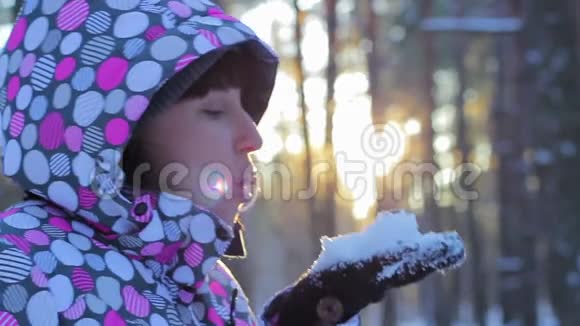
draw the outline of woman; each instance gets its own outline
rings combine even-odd
[[[245,295],[220,258],[224,255],[241,256],[244,252],[238,211],[253,200],[254,171],[247,154],[260,148],[262,141],[255,127],[265,110],[273,87],[278,58],[250,29],[207,0],[153,1],[28,0],[22,8],[0,60],[1,103],[4,143],[3,172],[24,187],[29,198],[0,213],[0,319],[8,324],[47,325],[148,325],[257,325]],[[316,324],[324,313],[315,305],[293,309],[289,296],[301,298],[304,281],[294,293],[291,287],[279,294],[264,316],[264,324],[294,325],[281,315],[309,316],[300,324]],[[343,323],[369,303],[379,300],[386,286],[367,282],[371,291],[352,292],[338,284],[333,287],[358,299],[331,317]],[[363,281],[377,273],[359,270],[348,273]]]

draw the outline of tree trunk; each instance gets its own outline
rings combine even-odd
[[[426,120],[424,136],[425,150],[424,157],[421,163],[431,163],[436,164],[433,146],[434,132],[432,125],[432,115],[436,107],[435,100],[433,96],[433,92],[435,87],[433,78],[435,67],[435,59],[436,53],[433,42],[433,34],[429,32],[425,31],[421,33],[423,53],[424,71],[423,87],[424,93],[423,95],[428,118]],[[424,309],[428,315],[431,315],[439,326],[443,326],[450,325],[451,321],[448,304],[449,300],[448,292],[441,278],[432,278],[419,285],[421,290]],[[441,229],[442,224],[436,200],[436,193],[434,188],[435,182],[432,174],[427,173],[423,184],[424,210],[426,216],[431,223],[431,228],[439,230]],[[424,0],[421,6],[421,17],[424,19],[431,16],[433,7],[433,0]]]
[[[469,241],[469,259],[471,283],[472,301],[474,312],[474,318],[478,325],[485,326],[486,324],[485,320],[487,307],[486,302],[486,277],[484,268],[482,262],[484,255],[481,245],[481,240],[479,234],[480,231],[474,211],[474,204],[473,200],[467,200],[467,207],[463,218],[457,220],[457,223],[467,224],[467,233]],[[467,48],[467,35],[463,32],[458,32],[455,41],[455,47],[453,55],[454,66],[457,73],[459,88],[455,103],[457,111],[457,140],[463,168],[469,163],[469,155],[471,151],[471,146],[469,142],[468,124],[465,113],[465,93],[467,89],[467,73],[464,58]],[[465,182],[466,173],[462,173],[458,178],[460,187],[467,192],[473,192],[472,184]],[[459,18],[464,16],[464,0],[458,0],[456,11],[456,16]],[[454,304],[460,304],[460,293],[456,291],[453,295]],[[454,275],[456,284],[459,282],[459,275]],[[458,198],[458,200],[465,200],[465,199]]]
[[[511,37],[501,37],[498,41],[498,56],[499,60],[497,92],[498,101],[494,115],[496,130],[495,150],[499,158],[499,188],[501,255],[499,262],[500,282],[500,302],[503,310],[504,324],[536,325],[536,288],[534,283],[535,261],[534,215],[530,210],[530,205],[526,183],[527,172],[529,168],[524,158],[524,153],[530,144],[528,132],[529,128],[530,105],[525,98],[530,95],[523,76],[525,65],[523,51],[522,34]],[[520,11],[516,8],[507,12],[520,16]]]

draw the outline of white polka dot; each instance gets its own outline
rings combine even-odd
[[[49,22],[47,17],[39,17],[33,22],[32,22],[27,31],[24,41],[24,46],[26,50],[31,51],[35,50],[44,40],[48,32]]]
[[[17,229],[27,230],[36,228],[40,225],[40,221],[35,217],[25,213],[15,213],[5,218],[3,221],[10,226]]]
[[[7,144],[5,149],[4,158],[4,164],[3,171],[6,176],[12,176],[16,174],[19,170],[21,165],[22,157],[22,150],[17,140],[11,139]]]
[[[34,150],[25,155],[23,164],[24,172],[26,176],[33,184],[40,185],[46,184],[48,181],[50,176],[49,163],[46,157],[40,151]]]
[[[32,99],[33,91],[32,87],[29,85],[24,85],[20,90],[17,96],[16,101],[16,105],[17,109],[22,110],[26,109],[30,103]]]
[[[194,38],[194,47],[196,51],[200,54],[204,54],[210,51],[215,49],[215,47],[205,36],[201,35],[198,36]]]
[[[35,146],[38,137],[36,125],[32,124],[28,124],[24,129],[21,136],[21,142],[23,149],[28,150]]]
[[[92,294],[87,294],[86,299],[87,305],[89,309],[90,310],[94,313],[99,315],[103,314],[106,310],[107,307],[104,301]],[[102,324],[97,324],[100,325]]]
[[[139,236],[143,241],[148,242],[152,242],[160,240],[164,238],[163,224],[159,217],[158,213],[154,210],[152,219],[139,234]]]
[[[162,193],[159,197],[159,206],[162,212],[169,217],[174,217],[188,213],[192,208],[192,204],[191,200],[171,194],[167,193]]]
[[[26,310],[28,318],[28,325],[35,326],[57,326],[59,323],[59,319],[57,310],[55,297],[48,291],[40,291],[33,295],[32,295],[27,304]],[[42,306],[42,310],[38,308]]]
[[[35,10],[39,3],[39,0],[28,0],[24,2],[24,4],[23,13],[26,15],[30,14],[31,12]]]
[[[98,295],[103,301],[117,311],[122,305],[123,301],[121,296],[120,285],[118,281],[113,278],[104,276],[99,276],[96,281],[96,286]]]
[[[76,221],[72,221],[71,225],[73,230],[84,235],[88,237],[93,237],[94,235],[94,229],[83,223]]]
[[[193,217],[191,221],[189,230],[192,237],[195,241],[203,244],[212,242],[216,237],[215,230],[216,226],[212,219],[205,213],[199,213]]]
[[[223,21],[220,19],[215,17],[209,16],[195,16],[190,19],[190,21],[192,21],[195,23],[204,25],[209,26],[219,26],[223,25]]]
[[[182,1],[193,9],[198,11],[202,11],[206,10],[206,7],[198,0],[184,0]]]
[[[5,108],[3,113],[2,115],[2,119],[0,119],[2,123],[2,129],[6,131],[10,123],[10,122],[12,115],[12,111],[10,107],[9,106]]]
[[[87,254],[85,257],[87,264],[93,269],[97,271],[101,271],[105,270],[106,266],[104,261],[103,258],[95,254]]]
[[[31,106],[29,110],[30,111],[29,113],[32,120],[37,121],[41,120],[44,116],[45,115],[47,110],[48,102],[47,98],[43,96],[38,96],[32,101]]]
[[[84,318],[79,320],[73,325],[76,326],[97,326],[102,325],[94,319],[90,318]]]
[[[41,219],[45,219],[48,217],[48,213],[44,208],[36,206],[28,206],[23,209],[25,212],[31,215]]]
[[[56,13],[63,5],[66,1],[67,0],[44,0],[42,6],[42,10],[43,14],[48,15],[50,15]]]
[[[0,89],[2,86],[3,88],[5,83],[8,70],[8,56],[9,55],[5,54],[1,56],[0,57]]]
[[[150,325],[161,326],[166,326],[170,325],[168,323],[163,317],[158,314],[155,313],[150,316]]]
[[[63,275],[56,275],[48,281],[49,290],[53,293],[55,299],[56,307],[58,312],[63,312],[73,304],[74,296],[74,291],[70,279]]]
[[[114,25],[114,36],[118,38],[130,38],[138,35],[144,32],[149,25],[149,18],[145,13],[136,11],[123,14],[118,17]]]
[[[63,55],[69,55],[78,50],[80,47],[82,43],[82,36],[79,32],[76,32],[69,34],[62,39],[60,46],[60,50]]]
[[[163,37],[154,42],[151,48],[151,53],[154,59],[161,61],[166,61],[173,60],[177,58],[182,55],[186,51],[187,47],[187,43],[183,39],[179,37],[174,35]]]
[[[80,126],[85,127],[89,126],[96,120],[103,110],[105,101],[103,95],[95,91],[90,91],[81,95],[76,99],[75,106],[73,113],[73,118],[76,123]]]
[[[161,66],[159,63],[152,61],[144,61],[135,65],[128,73],[126,82],[128,87],[131,91],[138,92],[142,92],[158,86],[162,76],[163,71]]]
[[[133,9],[139,4],[140,0],[106,0],[107,5],[112,8],[115,9],[124,11]]]
[[[55,240],[51,243],[50,250],[61,263],[67,266],[80,266],[84,263],[84,259],[82,253],[76,248],[69,243],[63,240],[57,239],[59,240]]]
[[[153,277],[153,271],[150,269],[144,266],[141,262],[135,260],[131,261],[133,262],[135,268],[138,273],[143,279],[143,280],[149,284],[151,284],[155,283],[155,281]]]
[[[218,260],[218,258],[216,257],[209,257],[202,265],[202,273],[204,274],[208,274],[215,266]]]
[[[77,177],[81,186],[86,187],[90,186],[91,179],[91,175],[95,168],[95,160],[85,153],[81,151],[73,160],[73,172]]]
[[[115,251],[110,251],[105,254],[105,261],[109,269],[115,274],[123,280],[128,281],[132,279],[134,275],[134,270],[132,265],[128,258]]]
[[[192,284],[195,282],[195,278],[192,269],[188,266],[180,266],[180,267],[176,269],[173,275],[173,279],[177,282],[183,284]]]
[[[74,189],[64,181],[58,181],[51,184],[48,189],[48,197],[53,201],[61,205],[70,211],[75,211],[78,207],[78,198],[76,193]]]

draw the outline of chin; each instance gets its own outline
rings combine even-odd
[[[223,202],[216,206],[213,212],[217,215],[223,220],[232,225],[238,212],[239,201],[232,201],[230,202]]]

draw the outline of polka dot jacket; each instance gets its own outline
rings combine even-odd
[[[233,228],[207,210],[181,198],[164,193],[146,193],[134,196],[122,190],[123,177],[119,162],[134,127],[154,96],[167,81],[179,78],[190,83],[202,73],[197,64],[235,46],[247,51],[254,71],[252,115],[257,122],[266,108],[273,86],[277,62],[276,54],[247,27],[208,0],[26,0],[18,16],[8,41],[0,56],[0,113],[2,129],[3,173],[17,182],[36,198],[18,203],[0,213],[0,325],[253,325],[257,322],[239,285],[220,259],[234,238]]]

